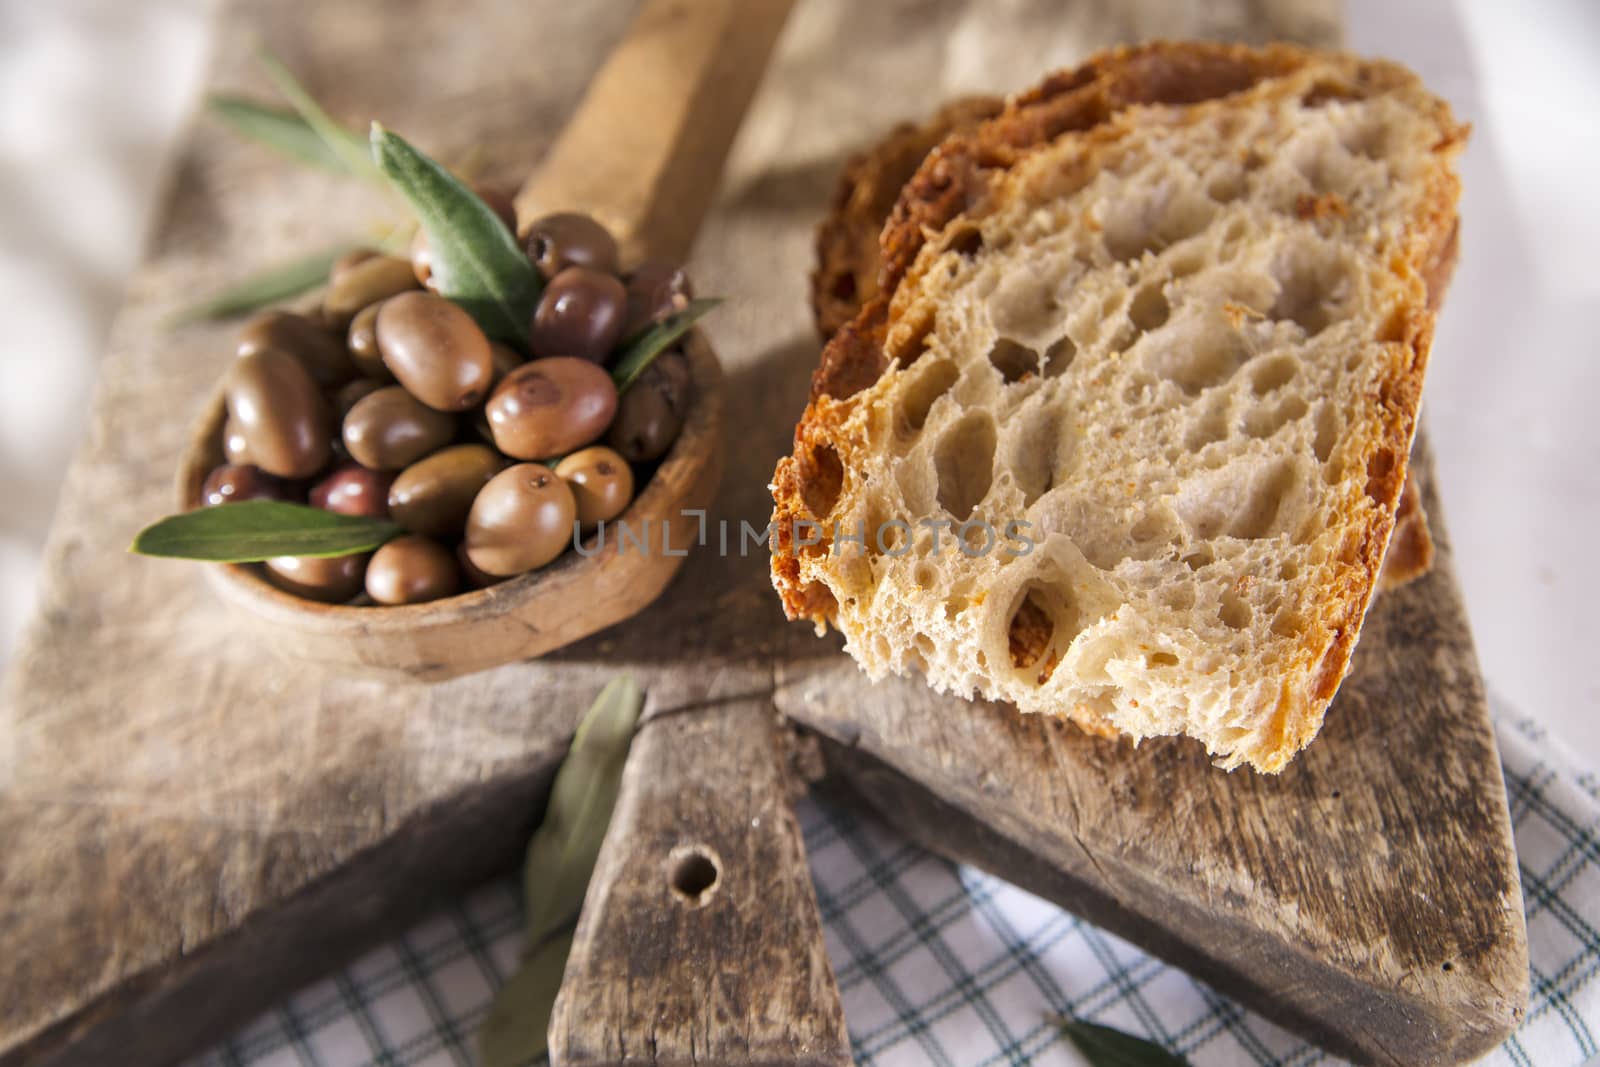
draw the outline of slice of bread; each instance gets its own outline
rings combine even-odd
[[[774,476],[773,578],[790,616],[838,626],[850,652],[872,676],[920,669],[937,688],[1012,702],[1023,711],[1060,714],[1103,736],[1192,735],[1224,765],[1279,771],[1314,735],[1346,669],[1396,521],[1437,304],[1454,261],[1458,183],[1452,167],[1467,130],[1403,67],[1297,48],[1165,43],[1109,52],[1012,100],[997,118],[939,145],[904,188],[880,243],[879,293],[827,344],[795,445]]]
[[[859,313],[863,304],[878,295],[879,236],[901,192],[930,152],[950,135],[968,133],[1003,109],[1004,99],[991,96],[972,96],[952,100],[922,124],[901,123],[877,142],[850,158],[841,172],[827,213],[816,231],[816,265],[811,278],[813,321],[824,343]],[[1384,558],[1377,589],[1381,592],[1395,588],[1425,574],[1432,566],[1433,543],[1414,477],[1408,474],[1395,520],[1395,530]]]

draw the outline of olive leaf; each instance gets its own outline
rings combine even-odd
[[[624,341],[612,370],[612,376],[619,394],[630,387],[657,356],[681,337],[702,317],[721,303],[721,299],[700,299],[691,301],[682,311],[649,327]]]
[[[333,150],[318,132],[297,111],[262,103],[242,96],[214,93],[206,97],[206,107],[241,135],[265,145],[289,157],[334,173],[351,176],[352,172],[344,155]]]
[[[249,277],[200,302],[178,312],[167,322],[170,327],[182,326],[193,322],[222,319],[246,313],[293,297],[324,284],[335,261],[354,246],[346,244],[319,252],[273,267]]]
[[[1111,1028],[1077,1019],[1056,1018],[1056,1023],[1062,1032],[1093,1067],[1187,1067],[1187,1061],[1157,1044]]]
[[[525,913],[523,965],[498,993],[478,1040],[483,1067],[511,1067],[544,1053],[550,1015],[572,941],[571,934],[615,806],[629,747],[643,703],[643,695],[633,679],[621,676],[608,684],[581,720],[570,749],[555,776],[544,819],[529,843],[524,866]]]
[[[526,349],[530,319],[541,287],[534,267],[495,212],[448,170],[376,122],[371,131],[372,154],[380,170],[412,206],[428,238],[433,278],[438,293],[467,310],[491,338],[513,341]]]
[[[239,563],[260,561],[283,556],[314,557],[337,557],[375,549],[403,531],[399,525],[385,520],[346,515],[304,505],[272,500],[252,500],[202,508],[165,518],[138,532],[129,551],[148,556]]]
[[[378,180],[378,172],[360,136],[333,119],[295,77],[281,60],[263,46],[257,46],[256,58],[269,78],[307,125],[324,143],[329,151],[343,162],[345,170],[353,176],[372,181]]]

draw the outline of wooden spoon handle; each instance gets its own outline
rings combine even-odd
[[[713,197],[726,156],[794,0],[645,0],[624,38],[594,78],[578,108],[541,165],[520,191],[516,203],[519,226],[525,229],[538,216],[556,210],[587,211],[609,227],[621,245],[625,265],[647,254],[683,261]]]

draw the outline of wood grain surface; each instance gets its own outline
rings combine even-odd
[[[931,747],[926,758],[857,741],[854,756],[916,769],[949,793],[950,810],[984,814],[981,839],[1009,844],[1011,859],[972,856],[1096,915],[1158,952],[1176,942],[1141,896],[1155,882],[1234,924],[1243,943],[1329,953],[1342,995],[1376,975],[1372,1003],[1419,1020],[1454,1018],[1463,997],[1522,948],[1502,873],[1512,863],[1502,817],[1471,820],[1503,799],[1487,725],[1428,736],[1425,726],[1483,713],[1478,701],[1443,710],[1445,691],[1386,690],[1374,674],[1341,699],[1297,780],[1221,775],[1178,743],[1126,751],[1033,721],[1005,725],[996,709],[947,706],[927,723],[899,712],[926,706],[915,686],[868,688],[833,643],[783,621],[768,582],[765,547],[742,539],[741,522],[762,529],[771,510],[765,484],[789,440],[818,353],[804,299],[812,230],[846,154],[947,94],[1014,89],[1107,44],[1154,35],[1337,40],[1332,0],[1215,3],[1007,0],[1004,19],[978,0],[934,0],[914,6],[809,0],[795,6],[690,261],[698,291],[730,298],[705,325],[728,374],[728,468],[706,534],[665,595],[637,617],[547,658],[430,686],[374,683],[276,659],[254,642],[193,565],[126,556],[132,533],[168,509],[176,459],[231,350],[229,327],[166,330],[164,320],[196,295],[396,212],[362,188],[290,164],[199,121],[176,164],[160,225],[109,342],[87,439],[69,474],[47,555],[40,608],[0,694],[0,1064],[167,1063],[193,1050],[453,892],[516,862],[580,712],[617,669],[633,671],[661,709],[771,698],[781,669],[786,709],[831,724],[805,695],[831,685],[845,710],[872,712],[832,737],[1011,739],[1007,763],[980,767],[965,750]],[[359,124],[375,116],[435,154],[512,184],[531,172],[632,13],[632,5],[520,0],[244,0],[224,18],[213,80],[216,87],[265,93],[247,57],[250,36],[261,35],[341,118]],[[1207,974],[1269,1013],[1305,1002],[1307,990],[1270,984],[1283,967],[1186,929],[1191,949],[1226,953]],[[1447,568],[1399,601],[1413,635],[1435,625],[1452,637],[1437,669],[1471,675]],[[1006,796],[1029,761],[1041,771],[1083,773],[1084,781],[1029,783],[1043,802],[1093,804],[1103,827],[972,803],[971,788]],[[1088,854],[1110,875],[1125,923],[1056,885],[1090,884]],[[1301,1018],[1318,1037],[1366,1050],[1367,1017]],[[1362,672],[1406,668],[1372,630],[1357,653]],[[1262,816],[1293,796],[1310,799],[1273,824]],[[1373,1060],[1422,1061],[1409,1043]],[[1454,804],[1484,837],[1472,852]],[[1198,785],[1183,795],[1164,787],[1166,772]],[[1428,903],[1415,879],[1452,890]],[[1182,833],[1182,858],[1155,838]]]

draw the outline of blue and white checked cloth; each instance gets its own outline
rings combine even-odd
[[[862,1067],[1080,1064],[1080,1060],[1050,1022],[1056,1014],[1081,1017],[1156,1040],[1200,1067],[1207,1065],[1320,1065],[1340,1062],[1129,944],[1002,881],[922,852],[879,825],[845,810],[808,801],[800,809],[830,953],[839,979],[857,1063]],[[195,1062],[195,1067],[471,1067],[474,1033],[519,951],[520,904],[516,885],[509,877],[472,894],[337,975],[297,994]],[[1527,910],[1532,996],[1528,1018],[1513,1038],[1482,1062],[1530,1067],[1575,1067],[1600,1054],[1600,782],[1566,765],[1538,725],[1501,710],[1497,722]]]

